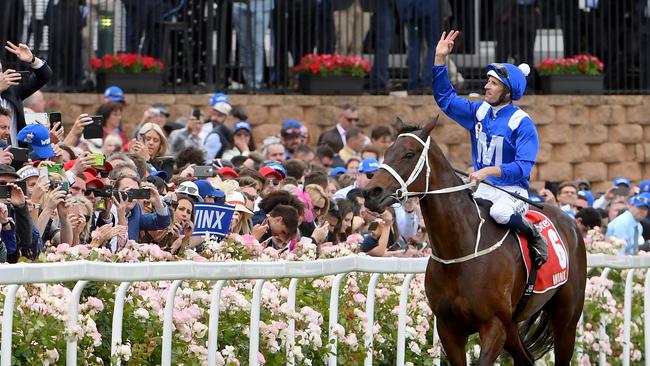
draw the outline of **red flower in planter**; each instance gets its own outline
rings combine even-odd
[[[115,55],[108,54],[103,56],[101,59],[97,58],[92,58],[90,62],[91,68],[97,72],[115,71],[120,72],[138,73],[143,72],[160,72],[163,68],[163,63],[159,60],[149,56],[132,53],[119,53]]]
[[[569,74],[600,75],[604,69],[604,65],[597,57],[589,55],[582,54],[571,57],[562,59],[547,58],[540,62],[536,67],[540,75]]]
[[[369,72],[371,67],[370,63],[358,56],[343,56],[336,54],[308,54],[303,57],[298,65],[292,68],[292,73],[297,74],[310,74],[322,76],[339,75],[364,76]]]

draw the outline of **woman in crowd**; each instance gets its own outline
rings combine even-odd
[[[235,191],[226,196],[226,204],[235,206],[229,232],[237,234],[251,234],[251,217],[253,216],[253,212],[246,207],[246,201],[244,195],[240,192]]]
[[[222,160],[230,160],[236,156],[247,156],[256,149],[252,134],[252,129],[249,123],[241,121],[235,124],[233,131],[233,147],[230,149],[225,151],[222,156]]]
[[[172,204],[173,213],[172,220],[172,224],[164,230],[150,231],[144,232],[141,238],[141,242],[146,243],[155,243],[163,249],[173,254],[177,254],[181,252],[190,245],[190,241],[194,226],[193,220],[194,216],[194,205],[195,199],[189,196],[182,194],[177,194],[176,199]]]
[[[131,141],[129,148],[130,151],[144,157],[145,160],[150,163],[166,154],[169,146],[164,132],[157,124],[149,122],[142,125],[142,127],[138,130],[136,139]]]
[[[123,104],[114,102],[102,104],[98,109],[95,114],[103,117],[103,131],[104,139],[107,135],[116,134],[122,139],[122,147],[128,144],[128,140],[122,124],[122,116]],[[101,145],[96,147],[100,149]]]
[[[293,246],[295,243],[299,220],[299,216],[298,212],[295,208],[288,205],[278,204],[266,215],[266,219],[260,225],[256,225],[253,230],[253,234],[258,241],[265,247],[272,247],[281,252],[293,250]]]

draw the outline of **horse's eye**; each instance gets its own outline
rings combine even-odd
[[[413,152],[408,152],[404,157],[404,159],[412,159],[415,155],[415,153]]]

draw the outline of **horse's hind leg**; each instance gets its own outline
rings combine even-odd
[[[481,346],[481,350],[479,360],[479,365],[486,366],[493,365],[495,361],[502,351],[506,340],[506,329],[502,321],[498,317],[494,317],[489,321],[481,325],[479,329],[479,333]]]
[[[534,362],[530,354],[526,349],[520,336],[518,327],[516,324],[512,324],[507,330],[507,334],[506,341],[504,347],[512,357],[514,361],[514,366],[532,366]]]
[[[551,321],[552,328],[554,339],[554,343],[555,365],[559,366],[566,365],[570,365],[574,350],[577,326],[580,316],[580,311],[572,311],[569,309],[563,310],[556,308]]]
[[[437,326],[437,330],[444,350],[451,365],[456,366],[467,366],[465,348],[468,340],[468,336],[463,334],[459,334],[453,325],[446,325],[439,317],[436,318]]]

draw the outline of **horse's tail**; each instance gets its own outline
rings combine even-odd
[[[550,316],[546,311],[540,310],[523,324],[520,328],[519,332],[525,347],[528,351],[534,360],[538,360],[553,348],[554,339],[550,325]]]

